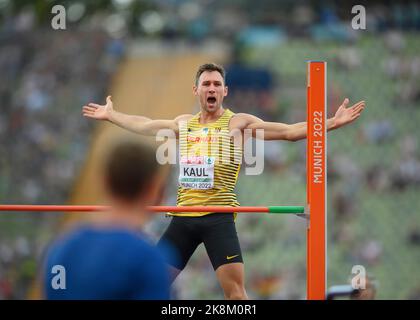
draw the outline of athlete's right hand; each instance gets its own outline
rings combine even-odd
[[[82,112],[83,116],[99,120],[110,120],[111,114],[113,111],[113,103],[111,99],[111,96],[107,96],[105,105],[101,105],[93,103],[89,103],[88,105],[83,106],[83,110]]]

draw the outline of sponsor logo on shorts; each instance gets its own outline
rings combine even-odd
[[[231,256],[226,256],[226,259],[229,260],[233,259],[234,258],[239,256],[239,254]]]

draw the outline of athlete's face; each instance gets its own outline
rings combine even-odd
[[[206,111],[211,113],[217,111],[221,107],[224,97],[227,96],[228,90],[227,86],[225,86],[223,78],[221,74],[217,71],[204,71],[199,77],[197,86],[193,86],[193,92],[198,98],[202,109]]]

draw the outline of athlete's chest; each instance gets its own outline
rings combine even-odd
[[[220,143],[225,141],[225,140],[230,138],[229,132],[229,128],[226,126],[198,126],[192,125],[187,127],[185,138],[186,142],[191,145],[204,144],[215,144]]]

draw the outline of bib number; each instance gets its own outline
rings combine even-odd
[[[187,189],[192,189],[203,190],[210,189],[214,187],[214,171],[215,157],[199,156],[192,157],[181,157],[180,166],[179,185]]]

